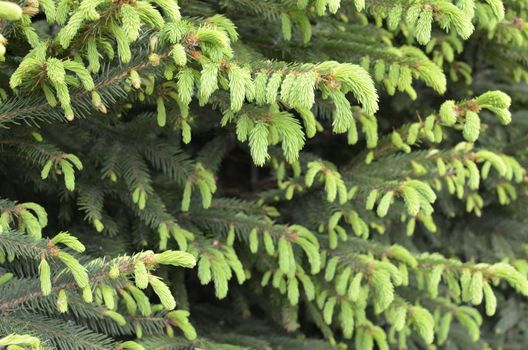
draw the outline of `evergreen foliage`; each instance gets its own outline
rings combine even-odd
[[[0,0],[0,348],[86,350],[196,349],[227,350],[258,349],[523,349],[528,343],[528,217],[527,156],[528,106],[528,2],[519,0]]]

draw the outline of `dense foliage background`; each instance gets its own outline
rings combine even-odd
[[[0,349],[182,349],[525,349],[528,343],[528,283],[527,160],[528,2],[522,0],[38,0],[0,1]]]

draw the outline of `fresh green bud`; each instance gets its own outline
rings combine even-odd
[[[196,260],[194,256],[188,253],[181,251],[177,251],[170,250],[154,255],[156,263],[164,265],[180,266],[182,267],[191,268],[195,266]]]
[[[148,273],[145,264],[141,261],[137,261],[134,266],[134,270],[135,282],[137,287],[143,289],[147,288],[148,284]]]
[[[447,125],[447,126],[451,126],[455,124],[457,120],[457,108],[455,102],[451,100],[445,102],[441,105],[439,113],[441,122]]]
[[[175,308],[176,304],[175,300],[169,288],[162,280],[155,276],[149,276],[149,282],[152,287],[154,291],[158,296],[163,306],[168,310],[172,310]]]
[[[105,310],[103,313],[103,315],[108,317],[115,321],[119,326],[125,326],[126,324],[126,320],[122,315],[117,312],[110,310]]]
[[[467,111],[466,114],[465,125],[464,123],[463,134],[465,139],[470,142],[474,142],[478,139],[480,132],[480,119],[477,113],[471,111]]]
[[[17,21],[21,19],[22,17],[23,12],[21,7],[15,3],[14,2],[6,1],[0,1],[0,18],[4,19],[8,21]]]
[[[56,303],[57,309],[60,313],[64,313],[67,312],[68,308],[68,297],[64,289],[61,289],[58,294],[58,295]]]
[[[50,267],[46,259],[42,259],[39,265],[39,274],[41,290],[43,295],[46,296],[50,294],[51,292],[51,272]]]

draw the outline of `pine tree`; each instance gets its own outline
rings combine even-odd
[[[521,0],[0,0],[0,349],[209,349],[213,350],[274,349],[523,349],[528,343],[528,220],[527,216],[528,116],[528,2]]]

